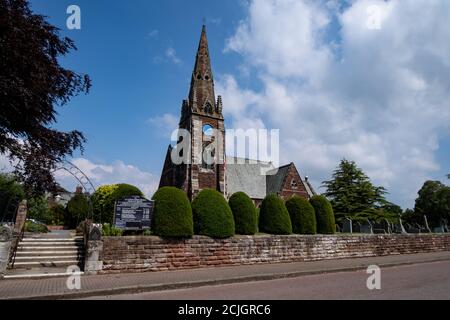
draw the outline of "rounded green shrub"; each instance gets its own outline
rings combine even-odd
[[[117,188],[117,185],[113,184],[111,185],[103,185],[97,188],[96,190],[91,197],[93,209],[94,221],[98,223],[102,222],[105,220],[103,218],[104,214],[106,201],[113,193]]]
[[[334,234],[336,231],[335,216],[331,204],[325,196],[319,195],[311,197],[310,202],[314,208],[316,217],[317,225],[317,232],[320,234]]]
[[[132,185],[126,184],[117,184],[113,185],[107,185],[99,187],[93,195],[92,198],[94,214],[94,220],[97,222],[108,223],[113,224],[114,214],[114,206],[116,201],[123,198],[131,196],[143,196],[143,193],[136,187]]]
[[[230,198],[228,203],[232,211],[234,218],[235,226],[235,230],[236,234],[247,235],[254,235],[256,232],[256,212],[255,207],[252,200],[246,193],[242,192],[238,192],[233,194]]]
[[[225,238],[233,236],[235,232],[235,226],[232,212],[223,195],[216,190],[206,189],[199,193],[192,203],[194,227],[195,234],[209,236],[215,238]]]
[[[290,218],[289,213],[283,201],[277,196],[273,194],[267,196],[263,201],[260,209],[259,224],[259,231],[271,234],[292,234],[292,226]]]
[[[286,201],[286,207],[289,213],[291,220],[293,232],[297,234],[316,234],[317,232],[316,220],[314,208],[309,202],[308,200],[297,196],[295,196]]]
[[[155,193],[152,199],[155,201],[152,222],[152,230],[154,234],[163,237],[191,237],[193,234],[193,219],[191,205],[187,196],[182,190],[174,187],[163,187]]]

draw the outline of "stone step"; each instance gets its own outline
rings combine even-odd
[[[62,251],[55,250],[51,250],[45,251],[41,250],[25,251],[17,251],[16,256],[16,257],[37,256],[51,256],[56,255],[60,256],[73,255],[77,255],[83,252],[83,250],[79,250],[76,249],[72,250],[60,250]]]
[[[72,250],[83,251],[83,249],[82,247],[72,246],[44,246],[38,247],[34,246],[19,246],[18,248],[18,252],[29,251],[68,251]]]
[[[73,255],[70,255],[66,256],[39,256],[21,257],[17,256],[15,260],[15,263],[26,262],[32,262],[53,261],[69,261],[80,260],[84,257],[83,256]]]
[[[31,246],[69,246],[67,245],[82,246],[83,244],[84,243],[77,241],[71,241],[73,242],[65,241],[60,242],[52,241],[44,241],[40,242],[32,241],[34,242],[28,241],[30,242],[22,241],[18,244],[20,245]]]
[[[83,242],[83,239],[81,238],[63,238],[65,239],[57,238],[25,238],[20,241],[22,242],[63,242]]]
[[[74,265],[78,265],[80,262],[77,260],[68,260],[66,261],[49,261],[29,262],[15,262],[14,264],[14,268],[27,268],[46,267],[62,267]]]

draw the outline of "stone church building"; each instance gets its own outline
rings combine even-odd
[[[181,114],[179,128],[189,132],[189,142],[191,152],[185,155],[190,160],[181,164],[174,164],[172,157],[175,147],[169,145],[163,169],[159,187],[174,186],[182,189],[187,193],[189,198],[193,199],[200,191],[207,188],[214,189],[224,194],[227,198],[236,192],[242,191],[248,194],[258,206],[267,194],[276,194],[285,199],[295,195],[310,199],[314,191],[307,178],[302,179],[294,163],[283,166],[263,174],[261,169],[270,167],[270,163],[239,158],[225,157],[225,129],[223,113],[222,96],[215,97],[214,84],[205,26],[203,26],[191,82],[188,99],[182,102]],[[211,147],[215,146],[211,151],[214,162],[205,161],[202,156],[204,151]],[[212,128],[218,135],[208,134]]]

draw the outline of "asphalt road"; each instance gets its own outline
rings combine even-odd
[[[369,290],[366,285],[369,274],[364,271],[332,273],[294,278],[213,286],[209,286],[187,289],[109,296],[92,297],[87,299],[112,299],[169,300],[175,299],[180,300],[207,300],[211,299],[224,300],[230,299],[235,300],[252,300],[267,299],[272,300],[281,299],[286,300],[309,299],[427,299],[435,300],[450,299],[450,261],[427,263],[381,269],[381,289]]]

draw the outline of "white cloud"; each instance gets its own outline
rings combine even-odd
[[[450,13],[450,2],[417,0],[389,1],[362,0],[349,2],[345,7],[335,1],[321,2],[305,0],[255,0],[249,2],[248,17],[240,23],[234,35],[227,41],[226,50],[241,54],[248,68],[252,68],[262,84],[262,89],[258,91],[240,87],[233,75],[222,76],[217,85],[217,92],[223,95],[225,112],[234,126],[238,126],[247,118],[269,128],[281,128],[281,155],[284,162],[296,161],[304,175],[309,175],[314,182],[327,180],[340,159],[347,158],[356,161],[375,182],[389,188],[390,198],[405,206],[411,206],[422,183],[441,167],[434,155],[439,148],[439,137],[449,129],[450,109],[446,104],[450,101],[450,47],[447,18]],[[380,13],[380,30],[367,28],[368,6],[377,5]]]
[[[92,182],[96,188],[102,185],[108,184],[125,183],[134,185],[140,189],[147,197],[151,197],[158,187],[159,183],[159,176],[156,176],[149,172],[143,171],[135,166],[126,164],[122,161],[118,160],[110,164],[102,164],[93,162],[85,158],[77,158],[70,161],[81,170]],[[64,170],[58,170],[54,172],[56,181],[69,191],[74,191],[79,182],[70,173]],[[6,155],[0,153],[0,172],[12,172],[13,168],[10,163]]]
[[[159,31],[155,29],[153,30],[152,30],[148,33],[148,37],[151,38],[157,38],[159,34]]]
[[[160,116],[156,116],[148,119],[146,122],[153,127],[157,129],[159,133],[161,133],[165,138],[169,137],[170,138],[173,131],[177,129],[178,129],[178,123],[179,119],[175,116],[172,114],[167,113]]]
[[[95,187],[107,184],[125,183],[134,185],[140,189],[147,197],[151,197],[158,187],[159,181],[159,176],[156,176],[149,172],[143,171],[135,166],[126,164],[122,161],[118,160],[110,164],[102,164],[96,163],[84,158],[78,158],[70,161],[75,165],[91,180]],[[55,178],[62,186],[69,190],[74,190],[77,184],[77,180],[67,172],[63,170],[55,171]]]
[[[319,78],[327,66],[330,54],[328,48],[318,41],[321,28],[327,25],[329,19],[326,12],[318,7],[312,2],[307,2],[294,0],[278,1],[271,0],[269,1],[254,1],[249,9],[249,19],[240,23],[235,35],[228,40],[226,49],[230,51],[236,51],[245,55],[252,64],[263,67],[266,72],[275,77],[306,76],[312,80],[311,75]],[[302,63],[312,55],[316,58],[307,64]],[[277,48],[277,50],[265,50],[268,48]]]
[[[177,56],[175,49],[172,47],[168,47],[165,52],[165,56],[171,61],[175,64],[180,64],[181,62],[181,61]]]
[[[220,25],[222,23],[222,19],[220,18],[210,18],[206,20],[207,24]]]

